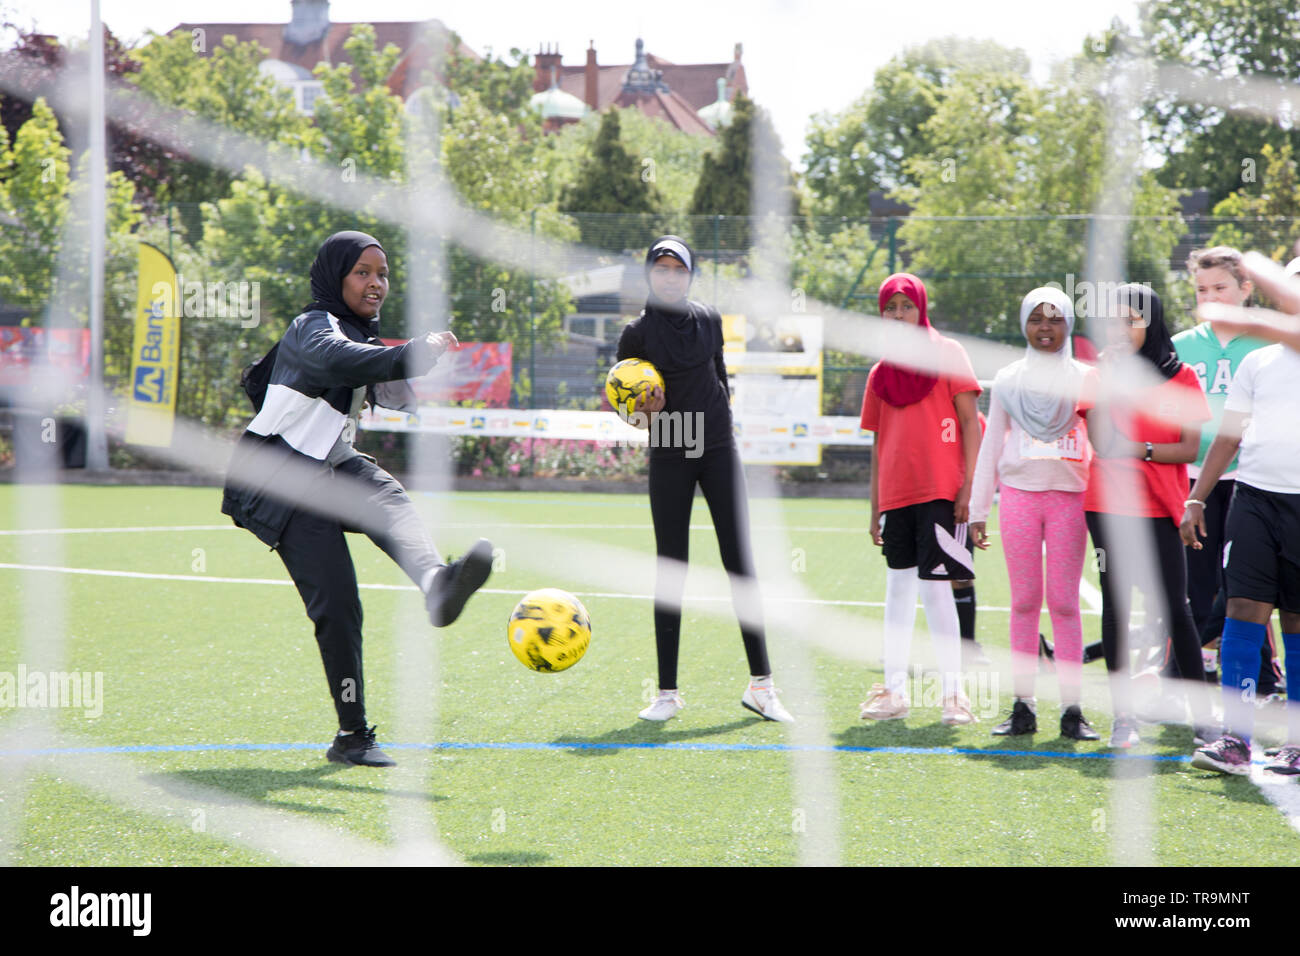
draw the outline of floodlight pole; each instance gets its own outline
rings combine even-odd
[[[105,213],[106,191],[105,177],[107,172],[104,95],[104,41],[99,0],[91,0],[91,25],[89,41],[89,141],[90,145],[89,182],[90,275],[89,290],[89,322],[91,337],[89,386],[86,417],[87,439],[87,468],[93,471],[103,471],[109,468],[105,422],[106,404],[104,396],[104,337],[103,314],[106,217]]]

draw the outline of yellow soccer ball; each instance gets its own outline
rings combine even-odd
[[[508,621],[507,636],[511,651],[528,668],[541,672],[559,672],[571,667],[584,656],[590,642],[591,626],[589,614],[580,601],[568,592],[553,588],[535,590],[524,596],[516,606]]]
[[[635,403],[643,393],[656,387],[663,388],[664,384],[662,376],[652,363],[641,359],[625,359],[617,364],[608,373],[605,387],[606,395],[610,403],[622,419],[626,421],[633,412]]]

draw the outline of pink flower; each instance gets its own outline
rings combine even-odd
[[[518,463],[508,465],[508,470],[512,475],[516,475],[521,471],[521,467]]]
[[[476,467],[471,474],[472,477],[482,477],[482,470]]]

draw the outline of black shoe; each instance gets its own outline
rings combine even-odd
[[[1094,741],[1101,739],[1099,735],[1082,714],[1080,705],[1070,705],[1062,714],[1060,721],[1060,733],[1062,737],[1075,740]]]
[[[1104,651],[1102,642],[1098,641],[1087,645],[1083,648],[1082,661],[1085,664],[1098,660],[1104,659]]]
[[[1035,733],[1037,729],[1036,714],[1024,700],[1016,699],[1011,714],[1007,719],[993,728],[992,734],[998,736],[1017,736]]]
[[[1042,633],[1039,633],[1039,656],[1050,661],[1054,661],[1054,647],[1053,643],[1048,641]]]
[[[432,625],[436,627],[448,626],[458,618],[470,596],[485,583],[491,573],[493,550],[491,542],[480,538],[465,556],[438,571],[426,596],[426,605]]]
[[[375,725],[369,728],[343,735],[336,736],[326,755],[329,761],[349,765],[380,767],[393,767],[397,763],[387,756],[376,744]]]

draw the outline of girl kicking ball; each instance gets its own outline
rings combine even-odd
[[[414,397],[404,380],[425,375],[456,340],[452,332],[432,333],[399,346],[383,346],[378,337],[379,313],[389,288],[388,258],[378,240],[364,233],[347,231],[331,235],[320,248],[310,272],[313,302],[291,323],[276,348],[260,409],[238,442],[227,479],[222,510],[279,554],[299,591],[313,625],[340,729],[326,755],[334,763],[382,767],[395,764],[376,744],[375,727],[367,727],[362,661],[362,609],[345,531],[364,531],[421,589],[434,627],[450,625],[491,572],[492,545],[481,538],[459,562],[444,564],[406,491],[392,476],[351,445],[360,408],[365,398],[392,407],[414,407]]]

